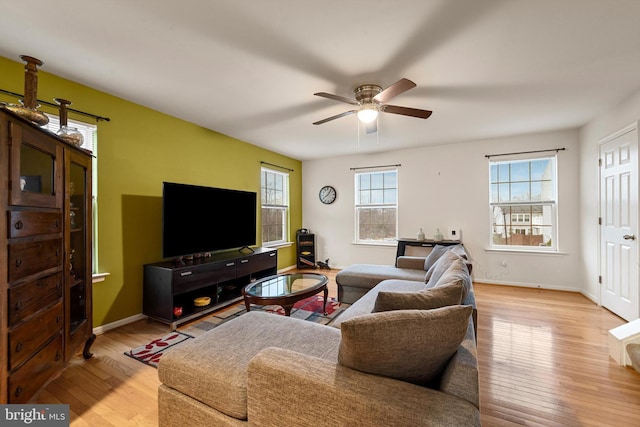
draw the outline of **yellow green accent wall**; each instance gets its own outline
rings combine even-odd
[[[142,309],[143,264],[161,261],[161,210],[162,182],[166,181],[260,192],[260,170],[262,161],[293,169],[290,175],[290,222],[289,239],[293,242],[302,222],[302,166],[300,161],[267,150],[91,88],[47,73],[47,58],[39,58],[45,63],[38,71],[38,99],[51,102],[56,97],[68,99],[74,103],[69,107],[112,119],[98,122],[97,170],[98,174],[98,271],[111,273],[106,280],[93,285],[93,315],[94,327],[103,325],[140,314]],[[24,90],[24,63],[0,57],[0,89],[22,94]],[[278,249],[278,269],[296,265],[295,246]],[[69,112],[69,118],[86,122],[92,119]],[[16,103],[16,98],[0,93],[0,101]],[[58,114],[56,109],[43,106],[42,110],[48,113]],[[256,241],[261,242],[260,233],[256,232]],[[258,231],[260,228],[260,210],[258,210]]]

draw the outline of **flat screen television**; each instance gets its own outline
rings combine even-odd
[[[163,258],[169,258],[185,256],[221,250],[248,247],[256,244],[256,192],[251,192],[184,184],[163,182],[162,216]]]

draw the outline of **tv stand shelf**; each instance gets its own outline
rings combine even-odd
[[[255,248],[253,253],[242,252],[238,250],[216,253],[209,257],[184,262],[166,261],[144,265],[143,302],[143,314],[151,318],[170,325],[173,331],[177,325],[242,300],[241,289],[254,280],[277,274],[277,253],[275,249]],[[211,297],[211,303],[204,307],[195,307],[194,300],[200,297]],[[182,309],[181,314],[173,314],[176,308]]]

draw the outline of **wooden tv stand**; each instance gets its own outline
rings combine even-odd
[[[209,257],[187,261],[182,265],[174,261],[166,261],[144,265],[143,296],[143,314],[151,318],[171,325],[171,329],[175,330],[177,325],[242,300],[242,288],[255,280],[277,274],[277,249],[254,248],[252,253],[242,252],[238,250],[216,253]],[[203,307],[195,307],[194,300],[200,297],[211,297],[211,303]],[[182,313],[178,315],[174,314],[175,307],[182,307]]]

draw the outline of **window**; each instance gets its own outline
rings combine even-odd
[[[357,243],[370,243],[395,242],[397,238],[397,222],[398,178],[397,169],[372,172],[356,172],[355,177],[355,214],[356,234],[355,238]]]
[[[95,153],[95,148],[97,136],[97,125],[89,124],[69,119],[67,121],[68,126],[77,128],[83,135],[83,143],[81,147]],[[42,127],[54,133],[57,133],[60,127],[59,117],[54,115],[46,114],[49,118],[49,123]]]
[[[261,198],[262,220],[262,245],[267,246],[281,244],[286,242],[288,233],[289,203],[289,195],[288,174],[264,168],[261,168]]]
[[[76,121],[68,118],[67,122],[68,126],[77,128],[83,135],[83,143],[81,147],[90,151],[94,154],[92,168],[92,216],[93,232],[92,242],[93,246],[92,251],[92,270],[93,274],[98,274],[98,235],[97,230],[98,224],[97,217],[98,213],[97,202],[97,195],[98,181],[96,152],[97,150],[97,125]],[[49,123],[44,128],[56,134],[60,127],[59,117],[54,115],[46,114],[49,118]]]
[[[556,250],[557,235],[556,156],[521,160],[499,161],[490,161],[491,248],[507,248]]]

